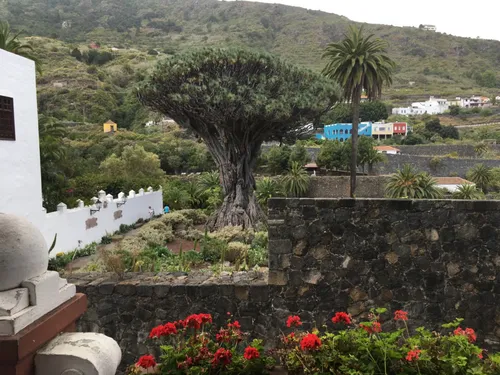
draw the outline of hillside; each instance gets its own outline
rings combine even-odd
[[[213,0],[47,0],[0,0],[0,18],[9,21],[13,28],[26,31],[28,35],[45,37],[32,39],[44,63],[45,74],[40,79],[40,106],[42,111],[75,120],[100,120],[107,117],[135,117],[126,124],[138,122],[136,108],[128,108],[125,114],[121,107],[129,100],[131,107],[133,101],[128,93],[133,85],[158,58],[206,45],[245,46],[270,52],[297,64],[320,71],[325,63],[321,58],[322,51],[328,42],[338,41],[351,21],[341,16],[289,6],[246,2],[224,2]],[[389,43],[389,53],[398,64],[393,87],[385,92],[386,100],[405,103],[430,94],[451,97],[476,93],[492,96],[500,91],[500,42],[457,37],[417,29],[368,24],[364,27]],[[69,54],[77,47],[83,52],[90,42],[99,42],[104,50],[113,48],[114,61],[95,67],[77,60]],[[83,101],[90,109],[73,107]],[[55,107],[67,114],[56,113]]]

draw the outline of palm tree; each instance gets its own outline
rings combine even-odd
[[[357,147],[361,96],[364,90],[369,100],[377,99],[381,96],[382,86],[392,84],[392,72],[396,64],[386,54],[387,43],[379,39],[375,39],[373,34],[365,36],[362,29],[351,25],[348,35],[339,43],[330,43],[325,50],[323,57],[329,60],[323,71],[326,76],[338,82],[343,89],[343,98],[352,103],[353,112],[351,162],[351,181],[350,196],[354,197],[356,185]]]
[[[296,197],[300,197],[306,194],[309,187],[309,176],[300,164],[296,162],[292,162],[290,170],[282,179],[283,185],[283,189],[286,196]]]
[[[390,180],[386,187],[386,195],[391,198],[423,199],[438,199],[442,197],[442,192],[437,188],[435,180],[429,174],[416,171],[409,165],[404,165],[402,169],[399,170],[391,176]]]
[[[480,189],[485,193],[493,181],[494,177],[491,169],[486,166],[482,164],[478,164],[471,169],[467,174],[467,178],[471,181],[475,183],[479,189]]]
[[[34,61],[36,65],[37,72],[42,73],[41,67],[41,63],[32,55],[33,49],[31,45],[27,44],[23,44],[19,41],[19,37],[20,33],[14,34],[10,28],[10,25],[6,22],[0,22],[0,48],[9,52],[25,57]]]
[[[279,185],[275,179],[269,177],[265,177],[257,181],[256,186],[256,191],[255,193],[258,201],[262,206],[266,206],[269,199],[276,196],[280,196],[280,189]]]
[[[458,187],[458,190],[453,193],[452,196],[453,200],[454,199],[475,200],[483,198],[481,192],[477,189],[475,185],[471,184],[463,184]]]

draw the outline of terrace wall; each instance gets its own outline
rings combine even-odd
[[[102,332],[118,340],[124,352],[123,366],[133,363],[138,356],[155,350],[147,337],[150,329],[159,323],[179,319],[196,312],[212,313],[217,323],[224,324],[230,311],[252,336],[265,338],[268,346],[273,346],[281,330],[285,330],[286,317],[291,314],[301,315],[305,329],[328,322],[334,311],[347,311],[356,319],[363,319],[372,307],[386,307],[391,311],[402,309],[409,311],[412,328],[420,325],[439,330],[441,323],[463,316],[465,325],[477,330],[480,344],[489,349],[500,350],[500,307],[497,302],[500,297],[500,250],[500,201],[424,201],[368,199],[273,199],[269,203],[269,273],[251,272],[215,277],[205,274],[129,274],[127,281],[115,281],[108,275],[82,275],[71,280],[77,284],[78,291],[86,293],[89,300],[89,310],[79,322],[79,330]],[[388,313],[383,318],[385,327],[392,325],[391,317]]]

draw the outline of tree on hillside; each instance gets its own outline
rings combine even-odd
[[[338,100],[339,90],[333,83],[326,81],[318,74],[292,66],[270,55],[242,50],[218,49],[207,48],[196,52],[178,55],[160,62],[155,70],[139,89],[138,96],[145,105],[170,117],[182,126],[187,127],[204,140],[219,169],[224,196],[224,200],[218,211],[207,224],[211,230],[229,225],[241,225],[245,228],[253,227],[264,217],[254,195],[255,185],[253,172],[262,143],[266,140],[282,139],[283,135],[301,128],[315,120]]]
[[[113,154],[103,161],[100,166],[101,171],[108,176],[116,178],[134,179],[149,178],[161,178],[164,174],[163,170],[160,167],[160,159],[156,154],[145,151],[143,146],[136,145],[134,146],[126,146],[123,150],[121,156]]]
[[[32,54],[33,50],[32,46],[28,44],[23,44],[19,39],[20,33],[14,34],[10,28],[10,25],[6,22],[0,22],[0,48],[7,51],[32,60],[36,63],[36,69],[38,73],[42,73],[41,64]]]
[[[373,33],[365,37],[362,28],[351,26],[348,34],[342,42],[329,44],[324,52],[323,57],[329,60],[323,71],[326,76],[338,82],[343,90],[343,97],[352,104],[353,112],[351,163],[351,183],[350,196],[354,197],[356,186],[357,149],[358,139],[358,127],[360,115],[360,106],[361,96],[364,90],[369,100],[378,99],[381,95],[383,84],[391,85],[392,81],[392,75],[395,64],[387,55],[387,44],[380,39],[374,39]]]

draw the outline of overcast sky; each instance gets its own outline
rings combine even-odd
[[[337,0],[254,0],[269,3],[278,3],[302,7],[316,10],[320,10],[345,16],[350,19],[356,21],[401,26],[417,26],[421,24],[432,24],[436,26],[438,31],[460,36],[500,40],[500,25],[498,21],[500,10],[500,1],[496,0],[469,1],[447,0],[422,0],[418,1],[374,0],[341,1]]]

